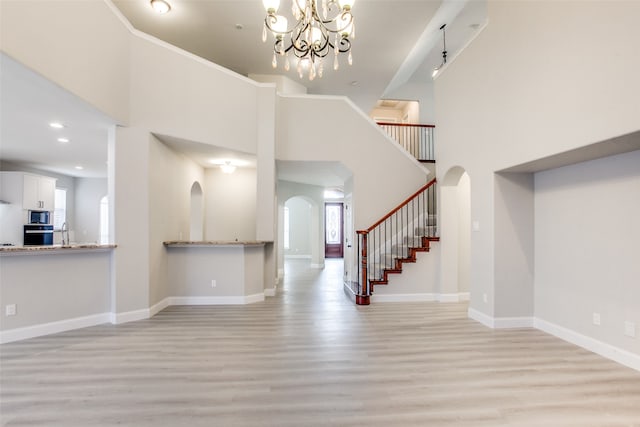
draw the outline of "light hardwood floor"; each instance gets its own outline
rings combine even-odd
[[[104,325],[1,346],[1,419],[4,426],[333,426],[640,426],[640,373],[622,366],[536,330],[490,330],[466,318],[466,305],[437,303],[381,304],[356,308],[342,293],[341,261],[328,260],[325,271],[306,269],[304,259],[287,262],[286,279],[277,297],[249,306],[170,307],[151,319],[117,326]]]

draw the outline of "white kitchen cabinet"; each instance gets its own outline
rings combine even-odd
[[[55,189],[56,179],[48,177],[20,172],[1,172],[0,178],[1,190],[1,195],[0,199],[13,204],[22,205],[22,209],[54,211]]]

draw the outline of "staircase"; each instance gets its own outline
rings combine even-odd
[[[438,241],[436,218],[436,179],[428,183],[390,212],[366,230],[358,230],[357,263],[358,267],[357,282],[353,284],[351,288],[355,295],[356,303],[360,305],[368,305],[375,286],[389,284],[389,275],[402,273],[402,267],[404,263],[415,263],[417,252],[429,252],[431,242]]]

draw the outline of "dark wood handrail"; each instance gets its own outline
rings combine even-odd
[[[435,125],[419,124],[398,123],[378,122],[376,123],[379,125],[395,126],[406,127],[418,127],[431,128],[435,128]]]
[[[428,188],[436,183],[436,179],[433,179],[422,187],[417,191],[396,207],[374,224],[365,230],[359,230],[355,232],[358,234],[367,234],[390,217],[413,199]]]

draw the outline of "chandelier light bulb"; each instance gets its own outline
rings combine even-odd
[[[263,0],[263,5],[268,14],[275,14],[278,10],[280,5],[280,1],[278,0]]]
[[[155,12],[159,13],[160,14],[164,14],[168,13],[171,9],[171,7],[169,3],[165,0],[151,0],[150,3]]]
[[[350,11],[355,1],[356,0],[341,0],[338,2],[342,10]]]

